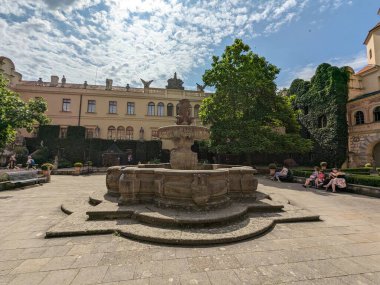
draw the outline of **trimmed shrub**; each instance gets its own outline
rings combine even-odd
[[[285,159],[283,163],[285,166],[292,168],[298,166],[298,165],[294,159],[290,158],[286,159]]]
[[[48,163],[44,163],[43,165],[42,163],[41,170],[52,170],[54,166],[52,165],[54,164]]]
[[[367,186],[380,187],[380,176],[361,175],[348,175],[346,178],[347,182],[353,184],[363,185]]]
[[[276,169],[277,167],[275,163],[272,163],[268,165],[268,168],[271,169]]]

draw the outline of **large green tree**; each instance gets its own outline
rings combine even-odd
[[[203,123],[211,125],[211,149],[219,153],[247,154],[255,152],[268,153],[300,153],[308,151],[311,147],[311,142],[300,137],[297,117],[291,105],[291,100],[285,96],[276,95],[276,85],[274,81],[279,72],[278,68],[250,50],[249,46],[243,43],[241,39],[236,39],[231,46],[227,46],[221,57],[214,56],[211,69],[205,71],[203,78],[204,83],[215,88],[215,93],[203,100],[200,112],[200,116]],[[285,133],[277,130],[285,129]]]
[[[326,161],[332,166],[341,166],[347,157],[348,129],[346,118],[346,107],[348,96],[348,84],[349,76],[345,67],[341,68],[325,63],[319,65],[315,73],[310,82],[299,79],[294,80],[289,89],[289,93],[295,97],[294,104],[300,111],[299,120],[302,126],[302,132],[304,137],[311,138],[314,142],[314,148],[312,152],[314,162]]]
[[[23,101],[18,94],[7,88],[7,81],[0,73],[0,148],[4,147],[8,144],[14,141],[16,134],[16,130],[22,128],[32,131],[35,125],[41,125],[46,124],[50,121],[44,113],[47,109],[47,104],[45,100],[41,98],[32,99],[27,102]]]

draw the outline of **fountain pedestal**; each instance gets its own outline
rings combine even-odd
[[[199,126],[185,125],[174,125],[170,126],[159,128],[158,132],[158,136],[162,139],[167,139],[172,140],[175,146],[171,151],[170,162],[172,169],[192,170],[196,169],[198,163],[197,154],[191,151],[191,147],[195,140],[204,140],[209,138],[209,132],[208,128]]]

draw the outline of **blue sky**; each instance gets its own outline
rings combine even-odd
[[[0,55],[9,57],[14,61],[17,70],[22,73],[24,80],[36,80],[40,77],[49,82],[50,75],[66,76],[68,82],[82,83],[85,79],[90,84],[105,84],[105,78],[113,78],[114,85],[143,87],[139,79],[154,80],[151,87],[164,87],[168,78],[176,71],[184,81],[187,89],[195,89],[196,83],[201,83],[201,76],[210,65],[212,55],[220,55],[226,45],[231,44],[236,37],[242,38],[256,52],[282,69],[277,81],[278,88],[287,87],[295,77],[309,79],[318,64],[328,62],[338,66],[349,65],[358,70],[366,64],[363,41],[369,29],[380,21],[377,11],[380,6],[378,0],[226,0],[222,1],[214,0],[74,0],[1,0],[0,11]]]

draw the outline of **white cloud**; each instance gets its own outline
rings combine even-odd
[[[365,50],[351,56],[347,57],[332,58],[324,61],[332,65],[340,67],[347,66],[352,67],[356,72],[362,68],[367,64],[367,60]],[[287,71],[289,75],[287,83],[283,87],[289,87],[292,81],[298,78],[306,80],[310,80],[313,75],[314,75],[317,68],[320,63],[311,63],[299,68],[295,71]]]
[[[334,10],[339,8],[343,5],[352,5],[353,3],[352,1],[342,0],[319,0],[320,5],[320,9],[318,9],[322,12],[328,10]]]
[[[176,71],[184,81],[194,69],[204,64],[210,58],[214,50],[223,40],[233,38],[237,36],[246,38],[276,32],[284,25],[297,19],[309,0],[280,0],[258,1],[234,0],[225,1],[153,0],[66,0],[62,1],[54,0],[2,0],[0,7],[0,34],[2,41],[0,48],[0,55],[8,56],[16,63],[16,67],[26,79],[34,80],[42,76],[47,82],[52,74],[65,75],[68,81],[80,83],[87,79],[90,84],[94,83],[97,72],[97,84],[103,84],[106,78],[113,78],[114,84],[123,85],[129,83],[133,86],[141,86],[140,77],[147,80],[154,79],[152,86],[166,86],[166,80]]]

